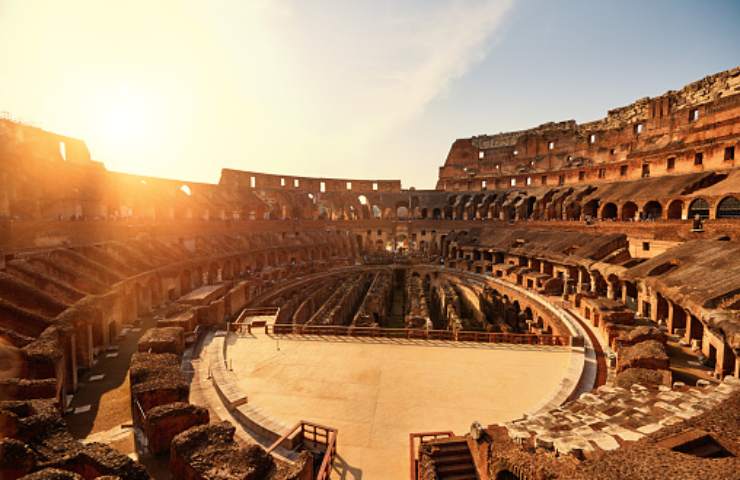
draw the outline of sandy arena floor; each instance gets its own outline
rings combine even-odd
[[[279,342],[262,334],[241,339],[228,348],[234,370],[250,403],[289,426],[303,419],[339,428],[339,478],[371,480],[399,479],[408,477],[408,435],[412,432],[444,430],[465,433],[474,419],[485,424],[515,419],[555,393],[568,368],[571,352],[567,349],[535,350],[524,347],[475,345],[471,347],[439,342],[341,339],[334,341],[281,336]]]

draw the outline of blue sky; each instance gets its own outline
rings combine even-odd
[[[405,187],[431,188],[454,138],[532,127],[544,122],[571,119],[587,121],[603,117],[608,109],[683,86],[706,75],[740,65],[740,1],[547,1],[543,0],[371,1],[211,1],[177,0],[110,2],[87,0],[0,0],[0,100],[0,109],[42,127],[86,139],[95,158],[114,170],[211,182],[217,181],[221,167],[312,176],[368,178],[401,178]]]

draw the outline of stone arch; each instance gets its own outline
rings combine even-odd
[[[215,262],[213,262],[209,265],[207,274],[208,276],[206,283],[210,285],[215,283],[219,280],[219,276],[220,270],[219,265]]]
[[[622,205],[620,218],[624,221],[633,220],[635,219],[638,209],[637,205],[633,201],[628,201]]]
[[[621,283],[619,279],[616,275],[612,273],[607,277],[607,281],[612,294],[611,298],[615,300],[621,300]]]
[[[147,315],[151,310],[151,291],[148,284],[143,284],[136,280],[134,289],[135,293],[136,305],[137,305],[136,312],[137,316]]]
[[[733,196],[727,196],[720,201],[717,205],[716,214],[717,219],[725,218],[740,219],[740,200]]]
[[[611,220],[617,219],[618,213],[617,205],[612,202],[609,202],[604,205],[601,210],[601,214],[600,219]]]
[[[583,217],[597,218],[599,207],[599,203],[600,203],[599,199],[592,199],[586,203],[583,207],[582,212]]]
[[[687,219],[694,219],[697,215],[701,218],[705,219],[709,218],[710,207],[708,202],[703,198],[696,198],[689,204],[688,208]]]
[[[449,205],[445,207],[444,212],[444,219],[448,220],[452,220],[453,218],[453,210],[452,206],[449,206]]]
[[[331,218],[331,212],[325,205],[321,204],[319,205],[318,206],[318,216],[320,220],[330,220]]]
[[[222,272],[221,276],[223,281],[224,280],[229,280],[233,278],[233,266],[231,260],[226,260],[223,264]]]
[[[180,273],[180,295],[184,295],[192,290],[192,281],[191,274],[190,270],[186,269]]]
[[[579,203],[574,201],[566,205],[565,210],[565,216],[567,220],[579,220],[581,215],[581,208]]]
[[[438,220],[442,219],[442,210],[439,208],[434,208],[432,212],[432,218],[436,220]]]
[[[406,219],[410,218],[410,211],[406,202],[400,202],[396,204],[395,211],[395,215],[397,219]]]
[[[379,219],[383,218],[382,217],[382,212],[381,208],[377,205],[372,205],[371,210],[372,218]]]
[[[150,302],[152,307],[157,307],[161,305],[164,300],[162,292],[162,284],[161,277],[157,274],[153,274],[150,278],[148,283],[148,287],[150,292]]]
[[[241,259],[237,257],[233,259],[233,275],[236,277],[240,277],[243,272],[242,270]]]
[[[458,199],[454,206],[454,219],[461,220],[465,218],[465,209],[468,202],[470,201],[471,197],[470,195],[461,195]]]
[[[666,213],[668,219],[682,219],[682,215],[683,211],[684,203],[681,199],[675,199],[669,203]]]
[[[662,218],[663,207],[658,201],[652,200],[647,202],[643,207],[643,212],[646,219],[658,219]]]
[[[535,210],[536,197],[535,196],[531,196],[527,198],[525,205],[525,213],[524,218],[532,218]]]

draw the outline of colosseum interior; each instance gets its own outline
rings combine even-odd
[[[434,190],[403,189],[400,180],[311,178],[224,169],[217,185],[115,173],[92,159],[85,142],[8,120],[0,120],[0,338],[2,342],[0,478],[5,479],[426,479],[731,479],[740,472],[740,66],[611,111],[597,122],[551,122],[527,130],[457,139],[452,144]]]

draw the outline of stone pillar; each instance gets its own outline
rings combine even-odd
[[[689,311],[685,311],[685,333],[683,339],[686,343],[690,344],[691,342],[693,325],[692,316]]]
[[[657,293],[653,292],[649,293],[650,305],[650,319],[655,322],[659,324],[658,311],[658,300]]]
[[[672,302],[667,300],[668,309],[667,316],[667,330],[669,334],[673,334],[674,330],[674,309],[673,304]]]
[[[71,392],[77,392],[78,380],[76,350],[76,336],[74,333],[69,336],[69,356],[68,354],[69,370],[70,368],[69,374],[71,375],[70,382]],[[62,398],[63,404],[66,408],[66,399]]]
[[[614,298],[614,288],[612,283],[608,281],[607,282],[607,298],[612,299]]]
[[[91,368],[93,366],[94,356],[94,349],[93,328],[92,324],[88,323],[85,328],[86,332],[85,339],[86,346],[85,355],[85,359],[83,367],[87,368]]]
[[[576,289],[577,292],[580,293],[582,292],[583,278],[583,272],[581,268],[578,268],[577,284]]]

